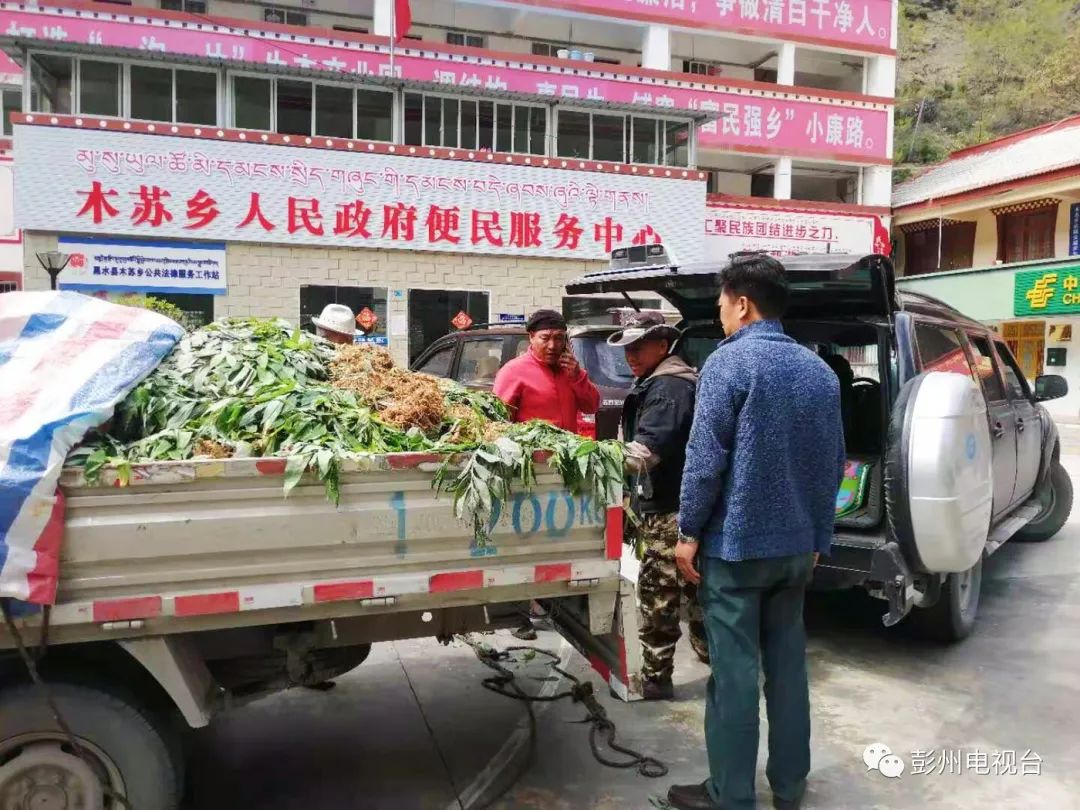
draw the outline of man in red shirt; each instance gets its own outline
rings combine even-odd
[[[545,420],[565,430],[576,431],[578,413],[593,414],[600,408],[600,394],[571,351],[567,334],[567,323],[561,314],[552,310],[538,310],[528,321],[526,327],[529,337],[529,351],[502,367],[495,378],[494,393],[509,406],[514,421],[523,422],[535,419]]]

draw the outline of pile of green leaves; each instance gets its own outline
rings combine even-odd
[[[500,426],[499,437],[489,442],[466,444],[453,440],[455,422],[445,423],[436,433],[388,425],[355,393],[329,384],[327,365],[336,353],[333,345],[274,320],[232,319],[218,321],[185,336],[166,360],[119,404],[109,430],[93,434],[67,459],[70,465],[82,466],[87,479],[95,482],[106,465],[115,468],[124,484],[132,463],[191,459],[216,448],[231,457],[273,456],[286,458],[285,492],[290,491],[308,471],[323,481],[329,499],[338,502],[341,461],[376,454],[416,451],[446,453],[447,459],[433,485],[453,495],[455,514],[472,523],[478,541],[486,538],[494,502],[507,500],[515,484],[529,488],[535,483],[533,454],[547,452],[570,492],[617,500],[622,480],[621,445],[591,441],[542,423]],[[445,396],[450,404],[468,406],[483,423],[507,422],[507,409],[497,398],[448,383]],[[472,452],[459,470],[459,452]]]

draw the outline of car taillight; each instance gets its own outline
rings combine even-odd
[[[597,435],[596,422],[596,418],[594,414],[590,414],[578,413],[577,420],[577,428],[576,432],[580,435],[587,438],[596,439]]]

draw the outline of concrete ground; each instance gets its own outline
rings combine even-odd
[[[1080,505],[1064,532],[1041,545],[1007,544],[985,566],[979,624],[973,637],[956,646],[929,645],[901,627],[889,631],[880,626],[881,604],[858,593],[812,595],[808,601],[814,758],[806,807],[823,809],[920,808],[1080,808],[1080,735],[1075,731],[1080,695]],[[190,771],[189,810],[352,810],[456,810],[475,808],[525,770],[494,808],[623,810],[654,807],[671,782],[695,782],[704,777],[703,696],[707,670],[680,644],[675,702],[626,705],[602,697],[625,745],[659,756],[670,768],[670,776],[656,780],[600,766],[590,755],[582,709],[565,701],[542,706],[532,759],[521,705],[484,690],[479,681],[489,673],[463,644],[444,647],[427,640],[377,645],[369,660],[327,693],[297,690],[267,698],[229,714],[196,736]],[[891,779],[863,764],[865,747],[883,742],[907,764],[902,776]],[[580,657],[549,632],[535,644],[560,650],[571,671],[598,682]],[[770,806],[762,749],[759,765],[760,806]],[[1080,488],[1080,457],[1067,459],[1067,466]],[[528,689],[553,691],[562,684],[527,681]],[[1012,753],[1016,768],[1039,772],[1003,774]],[[543,670],[534,659],[525,673],[540,678]],[[501,633],[494,640],[503,646],[519,642]]]

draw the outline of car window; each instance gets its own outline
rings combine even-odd
[[[628,388],[633,384],[634,376],[626,362],[624,348],[607,344],[605,335],[590,335],[572,338],[572,346],[574,353],[594,384],[617,388]]]
[[[1002,342],[995,340],[994,344],[998,355],[1002,362],[1006,383],[1006,387],[1011,399],[1017,400],[1024,399],[1030,399],[1030,390],[1026,379],[1007,345]]]
[[[920,323],[915,324],[915,338],[924,372],[935,371],[963,374],[970,376],[975,379],[972,369],[958,332],[954,330]]]
[[[699,370],[703,367],[707,359],[716,349],[722,338],[697,335],[684,336],[679,346],[678,353],[683,360],[690,366]]]
[[[451,363],[453,358],[453,354],[456,347],[453,344],[437,351],[426,360],[415,370],[438,377],[445,377],[449,376]]]
[[[455,378],[465,386],[490,386],[494,384],[495,377],[501,365],[503,346],[502,337],[468,340],[464,342],[457,372]]]
[[[996,363],[991,352],[988,340],[983,337],[969,336],[977,373],[982,383],[988,401],[993,402],[1002,401],[1006,399],[1005,389]]]
[[[526,334],[517,338],[510,338],[509,341],[512,348],[508,357],[508,360],[517,358],[526,353],[529,348],[529,339]]]

